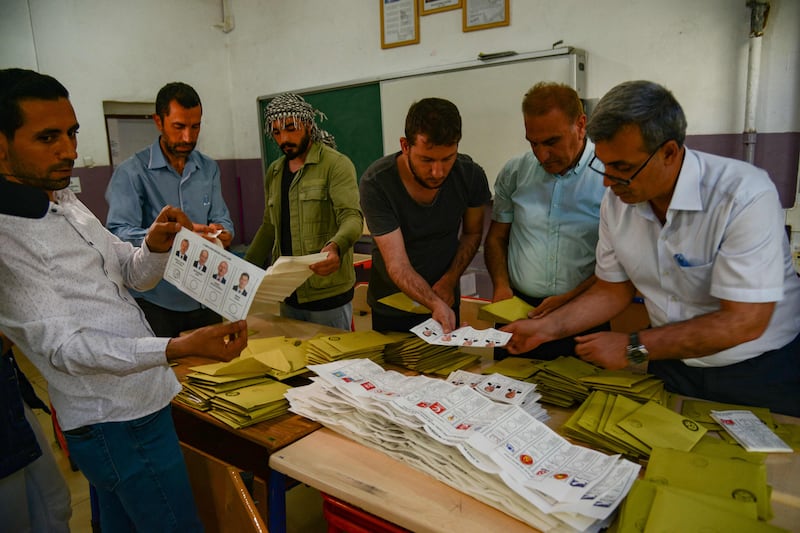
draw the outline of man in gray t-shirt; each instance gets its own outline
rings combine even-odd
[[[458,143],[461,138],[461,118],[455,105],[444,99],[426,98],[412,105],[406,118],[405,136],[400,139],[401,151],[377,160],[366,170],[360,181],[361,206],[374,240],[373,261],[367,299],[372,309],[373,330],[405,331],[426,319],[425,315],[407,313],[382,304],[377,300],[400,291],[432,311],[431,315],[447,332],[458,327],[459,280],[461,275],[473,258],[481,242],[483,231],[484,209],[491,196],[484,170],[468,156],[458,153]]]

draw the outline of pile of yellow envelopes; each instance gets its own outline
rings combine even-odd
[[[287,413],[288,402],[282,397],[289,386],[274,380],[282,380],[305,372],[307,347],[306,342],[294,338],[272,337],[260,339],[250,339],[240,356],[228,362],[214,363],[192,367],[193,373],[189,374],[176,400],[196,409],[207,411],[213,416],[236,428],[244,427]]]
[[[562,428],[564,433],[574,439],[590,444],[593,448],[621,454],[634,458],[641,458],[649,456],[653,448],[664,447],[686,451],[691,450],[708,430],[691,419],[653,401],[642,404],[624,396],[603,391],[593,391]]]
[[[537,383],[537,391],[542,394],[541,402],[566,407],[585,401],[592,390],[602,390],[622,395],[639,402],[654,401],[664,404],[666,397],[662,381],[650,375],[626,369],[617,371],[605,370],[577,358],[564,356],[551,361],[542,361],[513,357],[503,359],[484,371],[484,373],[498,373],[526,381]]]
[[[700,442],[716,441],[716,444],[696,446],[691,452],[664,448],[653,448],[643,479],[635,481],[623,504],[614,530],[618,533],[629,533],[645,531],[719,531],[776,532],[785,530],[767,524],[772,517],[764,454],[746,452],[740,447],[707,437]]]
[[[413,334],[393,333],[395,342],[387,346],[384,353],[386,362],[408,368],[421,373],[433,374],[445,376],[456,370],[462,369],[472,365],[480,359],[480,355],[461,352],[457,346],[449,346],[430,344]]]
[[[383,363],[385,346],[394,341],[391,337],[376,331],[367,330],[363,331],[346,332],[316,337],[308,341],[308,364],[322,364],[343,359],[368,358],[379,364]]]

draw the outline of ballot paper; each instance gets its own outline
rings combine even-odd
[[[611,515],[627,493],[640,468],[638,464],[571,444],[513,402],[525,391],[506,397],[509,386],[498,396],[499,388],[486,392],[485,386],[501,378],[460,372],[452,374],[447,381],[421,376],[408,376],[385,370],[368,360],[342,360],[308,367],[318,375],[311,385],[290,389],[286,394],[292,411],[312,419],[360,443],[373,447],[543,531],[596,531],[608,525]]]
[[[498,347],[505,346],[513,334],[490,328],[482,330],[477,330],[469,326],[462,327],[445,334],[442,327],[435,319],[431,318],[410,329],[414,333],[420,338],[431,344],[447,346],[486,347]]]
[[[175,237],[164,274],[164,279],[188,295],[229,320],[233,321],[245,319],[253,301],[280,302],[314,273],[307,267],[324,259],[328,254],[320,253],[297,257],[281,257],[266,272],[183,227]],[[266,276],[269,282],[261,283]]]
[[[784,442],[751,411],[747,410],[737,410],[719,411],[711,410],[711,417],[743,447],[749,452],[771,452],[792,453],[793,449]]]

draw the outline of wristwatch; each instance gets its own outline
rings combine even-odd
[[[626,356],[629,362],[633,364],[639,364],[644,362],[648,359],[649,353],[647,349],[640,341],[638,332],[632,332],[629,337],[629,344],[626,348]]]

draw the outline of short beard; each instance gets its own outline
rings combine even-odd
[[[427,183],[421,178],[419,176],[414,168],[410,157],[407,157],[408,165],[411,173],[416,182],[422,187],[429,190],[439,190],[445,183],[446,179],[442,181],[441,185],[437,186],[432,186]]]
[[[22,175],[8,174],[3,174],[3,176],[11,178],[19,183],[47,191],[55,191],[62,190],[68,187],[72,177],[66,177],[55,180],[46,178]]]
[[[296,150],[292,150],[287,147],[295,145],[289,145],[286,143],[280,147],[283,152],[286,156],[288,160],[293,160],[306,153],[310,144],[310,135],[306,134],[301,140]]]

